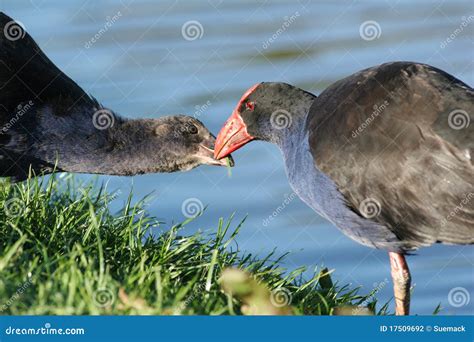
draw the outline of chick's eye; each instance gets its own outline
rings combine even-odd
[[[250,101],[246,103],[246,108],[251,111],[253,111],[255,107],[255,106],[254,102]]]
[[[191,124],[191,126],[190,124],[187,128],[187,132],[191,134],[197,134],[198,132],[198,131],[197,127]]]

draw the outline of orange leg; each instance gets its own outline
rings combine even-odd
[[[409,270],[408,265],[403,254],[393,252],[389,252],[390,261],[391,267],[391,273],[393,282],[395,302],[396,315],[409,315],[410,297],[411,276]]]

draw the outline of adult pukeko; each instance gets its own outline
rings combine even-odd
[[[436,243],[455,244],[474,244],[474,126],[471,122],[474,114],[474,92],[472,88],[445,72],[427,65],[409,62],[392,62],[360,71],[329,86],[319,97],[293,86],[282,83],[259,83],[246,92],[218,136],[214,157],[222,158],[252,140],[263,140],[277,144],[282,151],[290,184],[303,201],[354,240],[369,247],[384,249],[389,251],[397,314],[408,314],[411,276],[405,259],[406,254],[418,248]]]
[[[223,165],[227,163],[213,159],[213,150],[215,138],[198,119],[182,115],[169,116],[156,119],[126,119],[103,107],[53,64],[21,25],[0,12],[0,177],[11,177],[16,180],[27,179],[30,167],[34,173],[49,173],[54,170],[84,173],[123,175],[157,172],[168,172],[188,170],[202,164]]]

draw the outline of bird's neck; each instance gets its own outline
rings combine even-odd
[[[37,157],[49,163],[48,168],[56,164],[59,170],[70,172],[121,175],[131,175],[152,172],[167,172],[169,167],[166,163],[167,157],[163,149],[155,149],[150,154],[150,147],[146,143],[154,139],[154,128],[158,124],[157,120],[143,119],[127,120],[115,115],[112,125],[108,124],[104,127],[96,128],[100,125],[92,125],[90,114],[79,112],[72,116],[72,120],[67,122],[49,113],[46,109],[42,114],[40,125],[40,137],[35,141],[43,141],[41,145],[33,144],[33,148]]]
[[[135,119],[133,120],[121,120],[108,130],[105,144],[97,149],[90,159],[90,164],[85,167],[83,172],[119,175],[131,175],[155,172],[159,170],[166,172],[165,162],[167,156],[162,156],[163,152],[161,149],[154,150],[151,156],[148,144],[155,138],[154,133],[154,126],[157,126],[151,120],[145,119]]]
[[[291,102],[287,109],[280,109],[272,113],[273,118],[270,119],[272,132],[270,141],[278,145],[281,150],[289,150],[293,149],[294,145],[301,141],[304,137],[307,118],[311,107],[316,98],[317,97],[300,89],[299,96]]]

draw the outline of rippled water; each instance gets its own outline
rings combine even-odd
[[[424,62],[445,70],[472,86],[474,82],[473,63],[474,4],[468,1],[382,1],[360,4],[354,1],[142,1],[0,1],[2,10],[22,22],[39,44],[57,65],[107,106],[129,117],[158,117],[166,114],[185,113],[198,116],[216,134],[243,92],[254,83],[262,81],[286,81],[318,94],[329,84],[360,69],[392,60],[408,60]],[[388,258],[385,252],[366,248],[348,239],[291,194],[279,152],[275,146],[263,143],[253,143],[234,155],[237,164],[230,179],[225,168],[202,167],[186,173],[146,175],[134,177],[101,177],[113,189],[120,189],[124,195],[132,187],[137,199],[153,191],[154,198],[148,209],[169,225],[183,220],[182,202],[194,197],[208,207],[205,213],[186,228],[189,233],[197,229],[214,229],[219,217],[228,217],[236,211],[236,222],[248,215],[238,240],[239,249],[262,254],[276,248],[279,252],[293,251],[286,260],[287,267],[324,265],[335,269],[334,278],[342,284],[360,285],[365,293],[390,278]],[[412,303],[412,313],[430,314],[440,302],[445,314],[472,314],[474,298],[468,303],[447,300],[450,292],[455,287],[464,288],[471,297],[474,289],[474,249],[470,246],[436,246],[423,249],[409,259],[415,286]],[[391,299],[391,283],[382,286],[378,296],[383,303]],[[181,32],[185,23],[197,25],[197,33],[189,29],[185,40]],[[274,219],[265,221],[279,206],[284,207]],[[361,39],[360,26],[367,21],[367,30],[362,32],[368,40]]]

